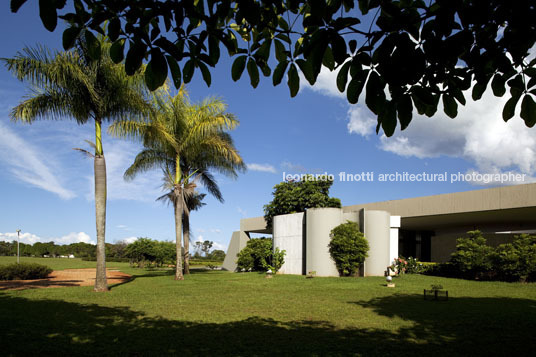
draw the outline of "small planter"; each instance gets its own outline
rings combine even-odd
[[[424,299],[426,300],[447,301],[448,299],[448,291],[446,290],[431,289],[431,290],[424,289]]]
[[[270,270],[269,269],[266,273],[266,276],[264,277],[268,278],[272,278],[273,276],[273,272]]]
[[[309,271],[307,275],[306,274],[306,278],[311,279],[309,278],[314,278],[316,275],[316,271]]]

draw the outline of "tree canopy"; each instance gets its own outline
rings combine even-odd
[[[196,71],[200,72],[205,82],[211,85],[211,70],[220,60],[223,47],[233,59],[231,74],[234,81],[239,80],[246,68],[252,87],[258,86],[260,73],[272,79],[274,85],[280,84],[286,74],[291,96],[296,96],[300,86],[299,70],[310,84],[314,84],[322,68],[338,71],[336,82],[339,91],[346,92],[349,103],[357,103],[363,90],[367,107],[377,116],[378,124],[388,137],[393,134],[398,123],[403,130],[411,123],[413,111],[429,116],[435,115],[441,100],[445,114],[453,118],[457,116],[458,106],[466,103],[466,91],[472,88],[472,100],[480,99],[490,83],[493,93],[500,97],[506,94],[510,97],[503,110],[503,118],[506,122],[514,116],[517,105],[521,101],[520,115],[528,127],[536,125],[536,59],[531,59],[530,51],[536,40],[536,4],[529,0],[510,1],[442,0],[431,1],[417,0],[287,0],[195,1],[155,0],[73,0],[74,12],[66,6],[67,0],[40,0],[39,4],[41,19],[46,29],[54,31],[59,17],[70,24],[63,33],[63,45],[66,50],[73,46],[77,35],[85,28],[108,35],[113,44],[109,50],[115,63],[124,62],[127,73],[134,73],[146,59],[145,80],[151,91],[162,85],[170,71],[176,87],[191,81]],[[100,55],[100,49],[91,32],[87,32],[88,42],[94,43],[94,56]],[[11,11],[16,12],[27,0],[11,0]],[[100,28],[107,21],[106,31]]]
[[[336,207],[341,208],[341,201],[337,198],[329,197],[329,190],[333,183],[331,180],[318,179],[314,179],[314,175],[310,175],[308,180],[307,177],[300,181],[285,181],[274,186],[273,199],[270,203],[264,205],[264,218],[269,229],[272,228],[274,216],[299,212],[303,212],[308,208]]]

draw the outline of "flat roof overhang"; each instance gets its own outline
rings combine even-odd
[[[508,231],[536,229],[536,207],[525,207],[519,208],[496,210],[458,213],[411,217],[401,217],[401,229],[414,230],[434,230],[438,229],[464,226],[473,228],[470,229],[479,229],[479,227],[497,227],[500,231],[502,227],[508,227]]]

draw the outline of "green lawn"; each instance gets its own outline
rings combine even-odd
[[[96,261],[83,261],[82,259],[78,258],[71,259],[67,258],[44,258],[24,257],[19,258],[21,262],[36,263],[48,266],[54,270],[60,270],[82,268],[96,268]],[[129,263],[115,262],[110,262],[106,264],[108,268],[117,268],[121,269],[129,267]],[[16,257],[12,257],[0,256],[0,265],[16,263],[17,259]]]
[[[79,287],[0,292],[0,330],[2,354],[25,355],[39,354],[204,355],[399,355],[532,355],[536,324],[536,284],[516,284],[489,282],[477,282],[412,275],[395,279],[396,289],[384,287],[384,278],[322,278],[306,279],[301,276],[278,276],[267,280],[262,274],[195,271],[182,282],[175,282],[170,271],[145,271],[124,266],[121,270],[135,275],[134,280],[115,286],[107,293],[93,293],[91,287]],[[443,284],[452,298],[446,302],[423,301],[422,290],[433,284]]]

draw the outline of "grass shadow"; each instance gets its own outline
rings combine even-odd
[[[56,300],[32,300],[0,293],[0,335],[2,339],[2,352],[6,355],[191,355],[231,356],[272,355],[358,355],[373,356],[428,354],[445,355],[527,355],[531,353],[536,310],[534,301],[522,299],[457,299],[439,304],[427,301],[416,295],[397,295],[365,301],[349,302],[375,311],[380,315],[412,321],[414,325],[395,330],[348,328],[340,329],[325,321],[280,321],[252,316],[246,319],[224,323],[208,323],[174,320],[148,316],[125,307],[106,307],[93,304],[81,304]],[[458,316],[454,320],[448,316]],[[497,312],[504,308],[504,313]]]

